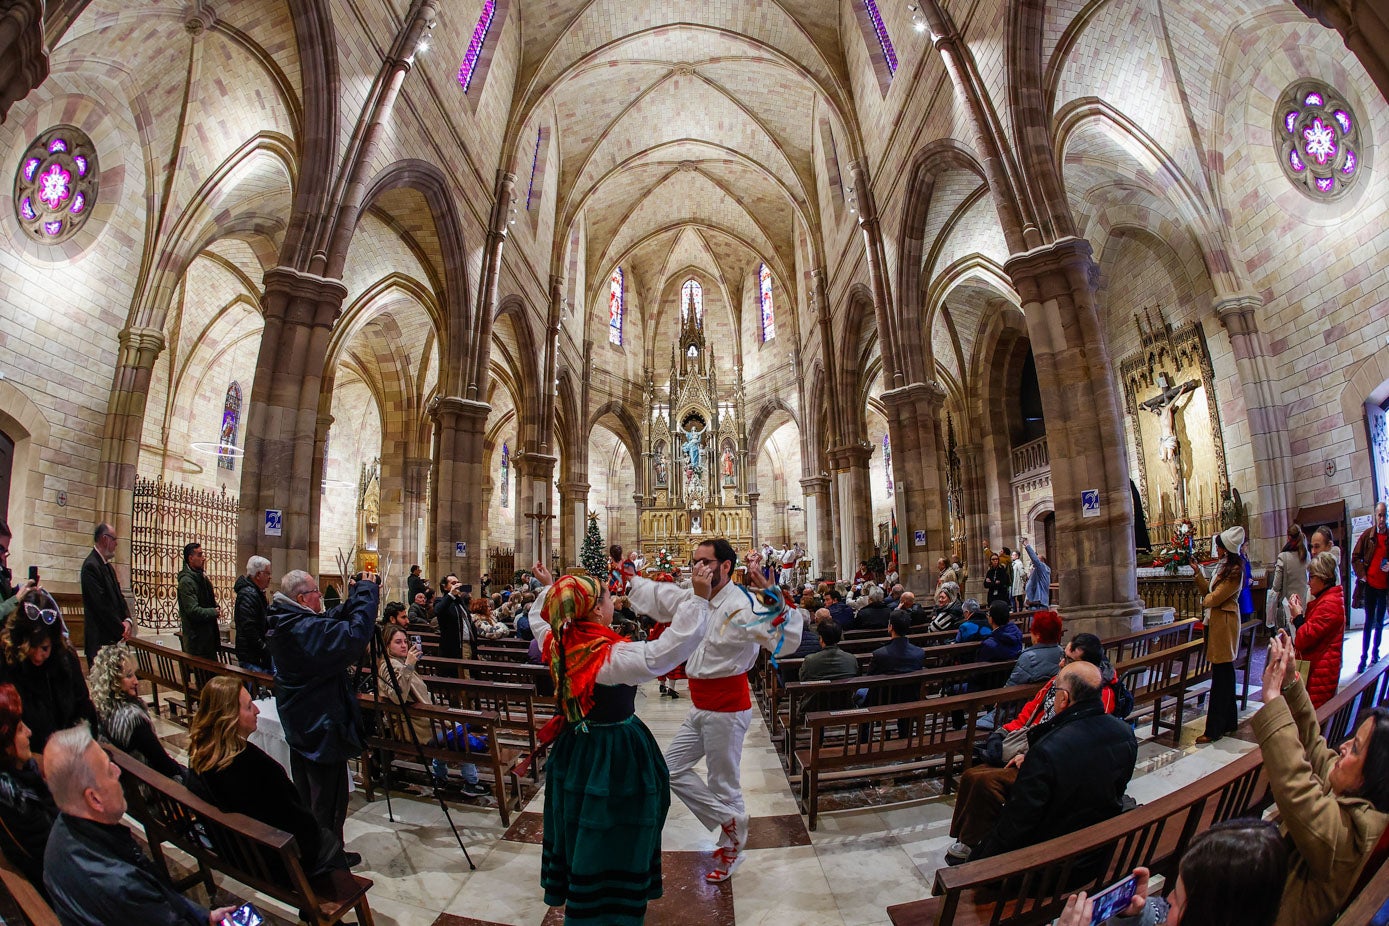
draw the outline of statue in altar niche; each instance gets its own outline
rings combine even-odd
[[[1187,502],[1183,475],[1182,448],[1177,436],[1176,415],[1186,403],[1190,394],[1201,385],[1195,378],[1174,386],[1165,373],[1158,373],[1158,386],[1164,391],[1142,403],[1141,407],[1158,416],[1160,427],[1159,450],[1160,459],[1167,467],[1178,515],[1185,517],[1187,512]]]
[[[731,486],[735,484],[734,479],[734,454],[730,448],[725,447],[721,455],[720,468],[723,478],[724,485]]]
[[[663,449],[656,449],[654,456],[653,464],[656,480],[657,486],[663,486],[667,485],[668,479],[668,464]]]
[[[681,446],[686,456],[687,466],[687,475],[700,476],[703,472],[701,457],[702,453],[702,432],[690,430],[685,432],[686,440]]]

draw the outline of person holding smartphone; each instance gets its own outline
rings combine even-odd
[[[1274,824],[1254,819],[1237,819],[1213,826],[1194,839],[1181,860],[1175,884],[1166,898],[1148,895],[1150,872],[1146,867],[1135,868],[1131,876],[1091,897],[1083,891],[1070,896],[1056,926],[1170,926],[1235,923],[1245,926],[1273,926],[1278,916],[1288,869],[1287,851]],[[1121,909],[1114,909],[1125,896],[1129,898]]]

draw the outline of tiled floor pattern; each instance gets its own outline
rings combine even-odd
[[[664,897],[651,905],[646,922],[659,926],[797,923],[806,926],[884,926],[889,905],[926,896],[948,845],[953,796],[940,797],[932,785],[920,790],[921,797],[889,805],[822,813],[817,832],[808,833],[766,728],[756,710],[742,759],[743,786],[752,821],[746,858],[730,883],[714,886],[703,881],[714,839],[676,799],[664,830]],[[380,926],[548,926],[563,922],[562,911],[544,906],[539,880],[542,800],[536,798],[504,828],[489,798],[485,805],[450,804],[451,814],[478,868],[470,872],[438,805],[423,797],[394,796],[395,824],[388,820],[385,800],[368,801],[355,793],[346,827],[348,847],[365,857],[358,873],[375,880],[369,899]],[[1140,725],[1139,763],[1128,793],[1139,802],[1149,801],[1202,777],[1252,748],[1246,720],[1257,710],[1258,665],[1251,675],[1251,697],[1241,734],[1198,749],[1193,742],[1202,729],[1203,715],[1187,718],[1180,740],[1149,738],[1150,725]],[[657,698],[654,682],[638,696],[638,711],[662,745],[670,741],[688,710],[688,702]],[[293,912],[258,900],[273,918],[293,923]],[[182,746],[181,729],[163,724],[170,747]],[[1347,638],[1345,652],[1358,657],[1358,633]],[[905,787],[887,797],[912,797]],[[1353,675],[1353,657],[1344,676]]]

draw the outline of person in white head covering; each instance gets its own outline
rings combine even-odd
[[[1194,570],[1194,580],[1203,597],[1202,606],[1208,610],[1205,622],[1205,636],[1208,658],[1212,666],[1212,677],[1209,706],[1205,731],[1195,742],[1202,744],[1212,742],[1235,730],[1238,720],[1234,663],[1238,649],[1240,622],[1240,595],[1244,580],[1243,561],[1239,553],[1246,537],[1243,527],[1235,526],[1222,531],[1215,539],[1213,552],[1222,558],[1213,576],[1209,581],[1199,567]]]

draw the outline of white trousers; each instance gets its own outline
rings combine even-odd
[[[740,762],[744,741],[751,719],[751,709],[735,712],[715,712],[692,707],[665,754],[672,791],[707,829],[715,829],[736,815],[746,814],[740,782]],[[707,763],[707,782],[701,779],[694,768],[702,757]]]

